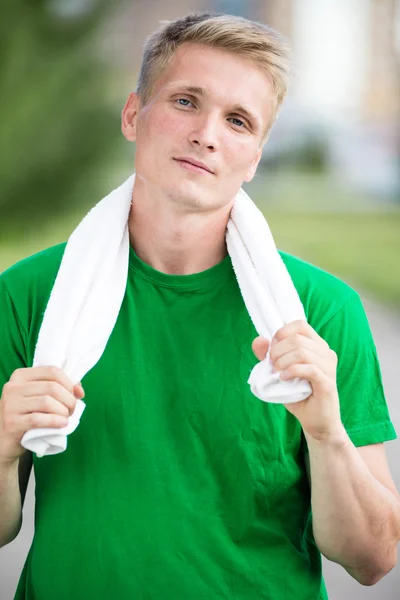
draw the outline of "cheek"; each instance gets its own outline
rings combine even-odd
[[[248,139],[241,140],[237,139],[234,144],[231,139],[225,146],[226,150],[226,163],[230,166],[230,170],[238,175],[246,173],[251,166],[256,156],[258,146],[256,147],[252,141],[250,144]]]
[[[158,146],[160,143],[167,142],[173,138],[181,137],[185,132],[185,124],[182,119],[177,117],[172,112],[154,111],[154,113],[148,115],[145,122],[143,124],[143,129],[141,132],[143,138],[148,140],[153,137]],[[151,135],[153,131],[155,135]]]

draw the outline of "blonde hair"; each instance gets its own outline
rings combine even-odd
[[[284,38],[269,26],[243,18],[230,15],[222,15],[210,13],[192,13],[184,17],[170,22],[163,22],[162,27],[149,36],[145,43],[137,90],[142,104],[146,104],[151,95],[154,84],[167,66],[179,46],[186,42],[196,43],[225,50],[253,60],[270,76],[276,96],[276,103],[275,108],[268,131],[269,132],[275,120],[280,107],[287,93],[290,76],[290,50]]]

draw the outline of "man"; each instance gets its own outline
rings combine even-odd
[[[87,409],[65,452],[40,459],[24,451],[19,440],[30,427],[64,426],[83,390],[57,368],[30,366],[43,314],[61,259],[65,244],[44,251],[8,269],[0,278],[0,382],[2,386],[0,454],[0,539],[3,546],[19,532],[23,499],[33,458],[36,481],[35,535],[15,597],[40,600],[97,598],[174,599],[318,599],[327,597],[321,573],[321,554],[340,564],[362,584],[372,585],[394,566],[400,531],[400,499],[389,472],[382,442],[396,438],[385,403],[374,343],[358,295],[340,280],[290,255],[281,253],[305,308],[308,322],[287,323],[270,341],[257,337],[242,299],[225,245],[225,230],[234,198],[242,183],[254,177],[264,143],[286,92],[287,50],[277,34],[258,24],[230,16],[192,15],[166,25],[149,39],[145,50],[137,93],[131,93],[121,115],[124,137],[136,143],[136,177],[129,223],[130,257],[127,287],[119,317],[102,358],[82,381]],[[312,394],[307,400],[286,406],[261,402],[251,394],[246,381],[253,365],[264,357],[270,343],[273,365],[286,378],[301,377],[311,382]]]

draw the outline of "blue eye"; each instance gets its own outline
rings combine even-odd
[[[182,106],[187,106],[192,103],[187,99],[183,98],[180,98],[176,101]]]
[[[242,119],[235,118],[231,118],[233,124],[239,127],[243,127],[241,126],[245,125],[244,121],[240,120]]]

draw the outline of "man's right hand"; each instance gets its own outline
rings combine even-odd
[[[10,464],[18,460],[26,450],[20,443],[22,438],[26,431],[36,428],[63,428],[68,424],[69,416],[73,414],[78,399],[82,399],[85,395],[81,384],[74,384],[59,367],[32,367],[19,369],[13,373],[8,383],[4,385],[0,402],[0,462],[4,464]]]

